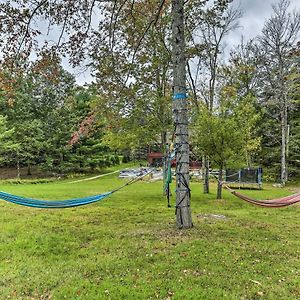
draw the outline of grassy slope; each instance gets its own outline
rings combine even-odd
[[[161,183],[147,183],[141,182],[122,190],[100,203],[74,209],[56,210],[33,209],[0,202],[0,299],[182,299],[300,299],[300,227],[298,206],[280,209],[271,209],[259,208],[246,204],[224,192],[224,200],[216,202],[214,195],[201,195],[201,184],[192,184],[193,197],[192,204],[194,229],[179,232],[174,226],[174,209],[167,209],[165,200],[161,197]],[[1,185],[0,190],[37,198],[55,198],[60,199],[83,196],[109,190],[123,183],[113,175],[98,180],[74,184],[62,183],[55,183],[36,185]],[[289,194],[289,190],[274,190],[270,187],[263,191],[242,191],[260,198],[278,196]],[[200,214],[223,214],[229,218],[223,220],[196,217]]]

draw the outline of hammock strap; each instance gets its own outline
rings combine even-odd
[[[150,171],[140,176],[138,176],[132,179],[126,183],[115,189],[111,191],[111,194],[116,192],[122,189],[127,186],[131,185],[137,182],[147,176],[151,174],[155,170],[150,170]]]

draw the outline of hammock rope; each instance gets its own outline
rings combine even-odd
[[[89,181],[104,177],[117,173],[121,171],[121,170],[122,169],[111,172],[103,174],[102,174],[95,176],[91,177],[78,180],[76,180],[68,183],[72,184],[81,182],[85,181]],[[126,167],[125,169],[127,169]]]
[[[125,187],[130,185],[140,180],[148,175],[154,171],[152,170],[147,173],[132,179],[119,187],[111,191],[95,195],[85,197],[81,198],[77,198],[62,200],[43,200],[23,197],[0,191],[0,199],[4,200],[8,202],[20,205],[36,208],[68,208],[86,205],[100,201]]]

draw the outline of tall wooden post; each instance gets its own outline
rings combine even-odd
[[[184,0],[172,0],[172,49],[173,71],[173,86],[174,90],[173,101],[173,109],[175,128],[176,170],[176,223],[178,228],[190,228],[193,226],[192,222],[190,206],[189,170],[189,150],[188,127],[188,112],[186,88],[186,68],[185,47],[184,24]]]

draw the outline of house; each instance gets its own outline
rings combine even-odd
[[[161,167],[163,164],[163,160],[164,156],[163,153],[157,152],[149,152],[147,155],[148,166],[153,167]]]
[[[163,153],[159,152],[150,152],[147,154],[147,158],[148,164],[150,167],[162,167],[163,163],[164,156]],[[190,168],[193,169],[199,169],[201,168],[201,164],[199,161],[193,160],[190,159]],[[175,158],[172,162],[172,167],[175,167],[176,163],[176,162]]]

